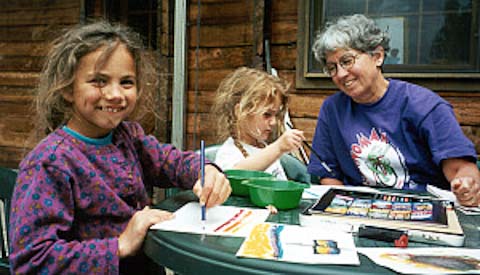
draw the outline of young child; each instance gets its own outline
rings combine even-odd
[[[41,273],[50,274],[143,274],[145,260],[141,252],[141,245],[150,225],[172,218],[172,213],[150,208],[146,190],[148,186],[192,188],[194,192],[208,208],[223,203],[229,196],[231,189],[224,175],[211,164],[205,167],[205,185],[202,190],[199,179],[200,159],[194,152],[183,152],[167,144],[161,144],[152,136],[146,135],[138,123],[125,121],[142,113],[141,108],[152,106],[153,93],[156,88],[154,61],[143,48],[140,37],[125,27],[99,22],[88,25],[76,27],[57,39],[48,55],[39,85],[37,103],[39,131],[48,135],[31,151],[21,163],[12,201],[10,229],[11,248],[10,261],[13,274]]]
[[[275,140],[282,127],[288,99],[288,83],[281,79],[256,69],[241,67],[230,74],[221,82],[217,90],[214,108],[214,112],[218,117],[218,134],[224,142],[217,152],[215,162],[223,169],[240,169],[265,171],[274,175],[279,179],[287,179],[285,172],[279,160],[283,154],[298,149],[304,139],[303,131],[297,130],[288,130]],[[272,140],[276,141],[268,144]]]

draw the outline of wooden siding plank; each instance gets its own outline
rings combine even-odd
[[[212,3],[206,3],[202,2],[200,11],[201,23],[202,26],[211,25],[220,25],[236,24],[241,23],[248,22],[252,20],[252,15],[253,5],[254,1],[235,1],[224,2],[224,1]],[[199,13],[197,4],[192,2],[192,3],[189,7],[189,14],[188,18],[190,26],[196,25]]]
[[[79,4],[77,7],[69,8],[56,9],[52,9],[45,7],[40,9],[28,10],[22,9],[14,11],[4,10],[0,10],[0,26],[12,26],[29,25],[68,24],[75,24],[79,22],[80,13],[80,9]]]
[[[0,86],[7,86],[28,87],[34,87],[37,85],[39,74],[37,73],[32,73],[10,72],[0,72]]]
[[[202,25],[200,28],[200,36],[199,47],[225,47],[244,46],[252,44],[253,34],[251,26],[248,24],[236,24],[232,25],[218,25],[208,26]],[[192,48],[196,47],[197,43],[197,29],[196,25],[192,25],[188,30],[189,40],[189,47]]]
[[[24,42],[5,42],[0,37],[0,56],[4,57],[7,56],[34,56],[38,57],[45,56],[49,49],[49,43],[44,42],[40,42],[32,43],[32,41]]]
[[[232,71],[238,67],[243,66],[251,60],[253,55],[253,50],[251,46],[245,46],[241,47],[236,47],[226,48],[222,47],[208,48],[200,48],[198,54],[198,67],[200,70],[211,69],[232,69]],[[192,48],[188,52],[188,67],[194,69],[196,68],[196,49]]]
[[[41,26],[0,26],[0,33],[1,41],[5,43],[9,41],[12,42],[22,42],[31,43],[41,41],[49,41],[58,35],[58,30],[65,28],[65,25],[43,25]]]
[[[79,1],[68,0],[70,1],[60,0],[34,0],[36,1],[28,0],[8,0],[6,1],[0,1],[0,10],[12,12],[12,11],[33,10],[44,9],[47,7],[51,9],[55,8],[57,9],[62,8],[60,9],[71,8],[79,8]]]
[[[26,56],[3,56],[0,60],[0,71],[10,71],[23,72],[36,71],[36,72],[40,71],[43,65],[44,61],[44,57]]]

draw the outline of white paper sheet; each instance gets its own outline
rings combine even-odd
[[[359,265],[359,260],[354,243],[352,235],[339,232],[331,233],[318,228],[314,229],[293,225],[289,225],[269,223],[263,223],[255,226],[243,243],[237,253],[238,257],[260,258],[261,259],[292,262],[308,264],[328,264],[351,265]]]
[[[205,230],[203,229],[201,219],[201,208],[198,202],[190,202],[175,212],[175,218],[171,220],[165,221],[154,225],[149,229],[155,229],[168,231],[172,231],[212,235],[218,235],[244,237],[248,235],[250,231],[256,224],[264,222],[269,217],[269,211],[265,209],[256,209],[243,207],[227,206],[218,206],[208,209],[206,215]]]
[[[391,269],[397,272],[405,274],[480,274],[480,249],[454,248],[440,247],[412,248],[407,249],[395,248],[358,248],[358,252],[367,256],[377,264]]]

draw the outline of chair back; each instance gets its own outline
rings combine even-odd
[[[0,167],[0,274],[8,274],[9,265],[8,262],[9,249],[8,244],[8,235],[9,217],[9,213],[11,205],[11,198],[16,180],[17,176],[17,171],[9,168]]]
[[[288,179],[299,182],[306,183],[311,183],[311,177],[309,173],[307,171],[307,166],[301,161],[295,157],[289,154],[284,154],[280,159],[281,164],[286,174]]]

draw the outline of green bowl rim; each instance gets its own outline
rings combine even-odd
[[[266,179],[271,177],[275,177],[273,175],[267,172],[261,171],[251,170],[233,169],[226,169],[228,170],[224,170],[224,172],[227,177],[227,178],[240,179],[244,179],[261,178]],[[254,176],[250,176],[247,178],[244,176],[235,175],[231,175],[227,174],[227,171],[241,171],[257,173],[260,175]]]
[[[272,179],[258,178],[254,178],[268,181],[277,182],[287,182],[294,183],[295,187],[293,188],[281,188],[269,186],[265,186],[260,184],[254,184],[250,183],[250,179],[246,179],[242,181],[240,183],[249,187],[262,189],[266,190],[281,191],[296,191],[300,190],[304,191],[303,190],[311,187],[309,184],[297,182],[292,180],[284,180]]]

